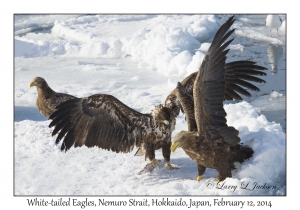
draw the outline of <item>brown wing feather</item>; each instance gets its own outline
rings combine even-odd
[[[226,82],[225,89],[224,100],[243,100],[242,95],[248,97],[252,97],[251,93],[246,90],[247,89],[254,91],[260,91],[260,89],[256,86],[249,82],[265,83],[265,80],[259,78],[251,75],[251,70],[260,71],[259,76],[265,76],[266,74],[262,71],[268,69],[266,68],[255,64],[255,62],[242,60],[243,61],[238,61],[230,62],[225,64],[225,84]],[[173,110],[174,116],[178,117],[180,108],[184,114],[184,110],[180,101],[176,95],[176,87],[168,96],[165,101],[165,105]],[[187,94],[193,95],[193,87],[196,76],[198,72],[194,72],[185,78],[181,83],[185,90]],[[191,109],[194,110],[194,106],[191,106]],[[240,70],[243,69],[243,71]]]
[[[140,146],[142,140],[142,136],[149,130],[152,119],[152,115],[142,114],[130,108],[111,95],[98,94],[85,98],[81,98],[70,100],[58,106],[58,111],[54,112],[49,118],[53,120],[50,124],[49,127],[55,126],[52,135],[56,135],[59,130],[60,132],[58,136],[57,135],[56,144],[63,138],[62,150],[68,150],[73,144],[75,147],[85,145],[88,147],[98,146],[98,147],[116,152],[130,152],[135,145]]]
[[[261,71],[266,70],[268,69],[266,68],[258,65],[257,66],[255,62],[242,60],[243,61],[238,61],[230,62],[225,64],[225,75],[226,91],[232,91],[236,92],[236,90],[231,88],[233,87],[232,86],[228,86],[228,84],[234,84],[248,88],[254,91],[260,91],[260,89],[256,86],[248,82],[249,81],[261,83],[265,83],[265,81],[257,77],[253,76],[251,76],[251,71],[255,70],[260,72],[256,74],[260,76],[264,76],[267,74]],[[193,87],[197,72],[194,72],[185,78],[181,83],[189,94],[193,95]],[[232,100],[234,99],[239,100],[243,100],[242,99],[239,95],[236,97],[232,97],[234,98],[228,99],[224,98],[224,100]],[[251,97],[251,93],[250,96],[248,94],[244,95],[250,97]]]
[[[253,91],[261,91],[258,87],[248,81],[261,83],[265,83],[265,81],[253,75],[265,76],[267,74],[261,71],[268,69],[258,65],[252,61],[241,60],[243,61],[238,61],[230,62],[225,64],[225,91],[224,95],[223,100],[243,100],[242,95],[248,97],[252,97],[251,93],[246,90],[247,88]],[[235,30],[231,30],[222,37],[220,38],[215,38],[215,42],[211,44],[214,45],[221,44],[219,50],[215,50],[211,55],[210,68],[218,68],[218,62],[214,62],[220,57],[224,57],[228,51],[223,51],[232,41],[232,39],[223,44],[222,44],[226,39]],[[177,86],[168,96],[165,102],[165,106],[169,107],[172,109],[175,116],[179,115],[180,108],[184,114],[184,110],[186,110],[182,108],[182,104],[176,95]],[[193,95],[193,88],[196,77],[198,72],[194,72],[185,78],[181,83],[187,94]],[[217,33],[215,37],[220,36],[220,31],[224,31],[225,27],[221,27]],[[195,107],[191,106],[185,106],[190,108],[189,112],[193,112]],[[208,49],[211,51],[212,46]],[[202,62],[205,63],[205,58]]]
[[[176,92],[177,92],[177,86],[167,97],[165,101],[165,106],[171,109],[173,113],[173,114],[176,118],[179,114],[180,110],[184,113],[184,110],[181,105],[179,100],[178,100]],[[181,83],[188,94],[193,95],[193,86],[197,73],[196,71],[185,78]]]
[[[238,136],[238,132],[235,128],[227,126],[226,119],[226,113],[223,107],[224,94],[226,89],[225,74],[225,65],[227,50],[224,51],[223,44],[229,36],[232,32],[232,30],[227,32],[233,23],[234,21],[232,16],[218,31],[210,47],[207,52],[196,77],[194,84],[194,94],[193,92],[195,117],[199,135],[203,136],[207,139],[213,141],[224,141],[231,146],[233,146],[240,142],[240,138]],[[227,45],[227,41],[224,45]],[[216,57],[213,55],[219,55]]]
[[[181,84],[183,85],[187,92],[188,93],[192,95],[193,93],[193,87],[196,76],[198,72],[197,71],[193,73],[192,73],[184,79],[182,80]]]

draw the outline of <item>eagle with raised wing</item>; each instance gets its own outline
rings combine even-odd
[[[249,82],[265,83],[265,80],[253,75],[262,76],[266,76],[265,70],[267,70],[267,68],[255,64],[255,62],[242,60],[243,61],[236,61],[230,62],[225,64],[225,84],[224,100],[243,100],[242,95],[248,97],[252,96],[250,92],[245,89],[249,89],[253,91],[260,91],[260,89],[256,86]],[[171,108],[177,118],[178,114],[179,116],[180,110],[184,112],[179,101],[176,93],[177,91],[177,86],[167,97],[165,101],[165,106]],[[181,85],[185,88],[185,90],[188,94],[193,95],[193,90],[194,82],[196,78],[198,72],[194,72],[181,81]],[[232,39],[230,42],[234,40]]]
[[[61,104],[57,107],[58,111],[54,112],[49,118],[54,120],[50,123],[49,127],[56,126],[51,135],[55,135],[60,131],[55,142],[57,143],[64,137],[61,149],[67,151],[73,144],[75,147],[85,145],[89,147],[97,146],[104,149],[110,150],[117,153],[121,152],[126,153],[131,152],[134,146],[140,147],[145,153],[145,158],[149,158],[153,166],[159,162],[155,159],[155,150],[161,149],[165,160],[169,168],[172,168],[170,160],[171,133],[174,129],[175,125],[175,119],[168,108],[161,105],[155,106],[150,114],[143,114],[136,111],[126,105],[113,96],[104,94],[98,94],[83,98],[73,99]]]
[[[176,118],[183,107],[174,89],[167,98],[164,105],[155,106],[151,113],[144,114],[132,109],[120,101],[112,95],[98,94],[83,98],[72,99],[58,106],[56,111],[49,118],[53,120],[48,127],[54,127],[52,135],[58,134],[56,140],[56,144],[64,139],[60,149],[66,151],[74,145],[74,147],[83,146],[91,147],[95,146],[118,153],[120,152],[125,153],[131,152],[135,146],[139,148],[135,155],[144,155],[152,162],[148,163],[152,166],[158,165],[158,160],[155,159],[155,150],[162,149],[163,156],[168,168],[173,168],[170,162],[170,156],[171,136],[176,124]],[[258,91],[260,89],[246,81],[263,82],[265,81],[253,75],[266,75],[260,70],[265,70],[265,68],[257,65],[253,62],[249,61],[237,61],[222,65],[225,72],[225,92],[223,95],[223,100],[242,99],[238,92],[243,95],[248,96],[252,95],[246,90],[243,87]],[[182,81],[183,85],[190,94],[193,92],[193,84],[197,74],[193,73]],[[210,59],[218,58],[220,54],[210,55]],[[217,36],[223,30],[224,26],[217,31]],[[203,63],[207,63],[205,58]],[[226,45],[221,47],[225,49]]]
[[[226,113],[223,107],[223,102],[226,97],[226,93],[228,85],[226,81],[226,72],[225,67],[226,55],[229,50],[224,50],[232,40],[225,42],[233,30],[227,32],[235,20],[231,17],[218,31],[214,38],[198,71],[194,83],[192,96],[181,83],[178,84],[174,92],[181,104],[183,109],[186,114],[186,118],[188,122],[188,131],[181,131],[174,137],[171,149],[173,153],[179,146],[183,149],[187,155],[197,163],[198,169],[198,176],[196,180],[200,181],[207,167],[216,169],[218,172],[218,182],[222,181],[232,176],[231,170],[235,169],[234,162],[241,162],[252,157],[253,151],[249,146],[240,146],[239,132],[233,127],[228,126],[226,122]]]

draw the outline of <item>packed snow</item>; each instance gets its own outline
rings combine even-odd
[[[269,28],[265,26],[266,15],[237,15],[233,27],[237,28],[232,36],[236,39],[231,43],[227,61],[244,60],[252,60],[267,68],[266,84],[257,84],[261,91],[252,93],[253,97],[241,101],[225,102],[224,107],[227,114],[227,123],[239,130],[242,143],[250,145],[254,151],[253,157],[242,164],[236,164],[237,169],[233,171],[232,176],[216,186],[217,170],[207,169],[201,182],[195,181],[198,173],[196,163],[187,156],[181,148],[171,155],[171,163],[179,170],[168,170],[163,163],[151,173],[137,174],[147,163],[143,157],[135,157],[136,148],[129,154],[118,154],[97,148],[73,147],[66,153],[60,151],[60,144],[55,145],[55,137],[51,137],[51,130],[48,126],[51,121],[39,113],[35,106],[37,95],[36,88],[29,88],[30,83],[36,75],[45,78],[51,88],[56,91],[70,94],[79,97],[84,97],[98,93],[111,94],[127,105],[142,113],[149,113],[154,106],[163,103],[168,94],[173,90],[177,82],[198,69],[215,33],[230,15],[15,15],[14,57],[15,64],[14,121],[14,195],[21,195],[286,195],[286,124],[285,120],[286,102],[285,14],[280,16],[285,21],[279,31],[281,37],[269,37]],[[180,113],[176,123],[176,128],[172,135],[187,129],[184,115]],[[159,149],[156,153],[156,159],[164,160]],[[231,189],[227,186],[238,186]]]

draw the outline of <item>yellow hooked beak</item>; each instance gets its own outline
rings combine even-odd
[[[30,88],[34,86],[36,86],[36,81],[35,83],[34,81],[30,83]]]
[[[177,142],[173,142],[170,148],[171,151],[174,152],[175,152],[175,151],[179,146],[180,148],[180,144]]]

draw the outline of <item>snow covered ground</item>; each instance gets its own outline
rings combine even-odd
[[[207,169],[201,182],[196,182],[197,172],[196,164],[180,149],[171,155],[171,163],[180,169],[171,171],[164,168],[163,164],[151,173],[136,175],[146,164],[143,157],[133,157],[136,150],[128,154],[118,154],[97,148],[72,148],[66,153],[60,151],[60,145],[55,145],[55,137],[51,137],[50,121],[39,113],[35,106],[37,93],[35,88],[28,87],[34,77],[39,76],[45,78],[49,85],[56,91],[83,97],[98,93],[104,93],[113,95],[129,106],[143,113],[149,113],[154,106],[164,102],[165,98],[184,77],[197,70],[214,35],[221,24],[228,19],[229,15],[30,15],[16,15],[15,19],[14,60],[15,75],[14,104],[14,195],[21,195],[286,195],[286,189],[286,63],[285,24],[279,30],[281,37],[276,37],[276,30],[273,30],[273,38],[264,23],[266,15],[237,15],[234,25],[236,30],[232,36],[236,39],[229,47],[228,61],[241,60],[251,60],[268,68],[267,76],[263,78],[268,83],[259,85],[261,92],[253,93],[253,98],[247,98],[242,102],[225,102],[228,123],[239,130],[243,144],[250,143],[255,152],[253,157],[241,165],[237,165],[237,170],[233,171],[233,178],[228,178],[219,186],[215,185],[217,174],[215,169]],[[182,114],[178,118],[173,137],[178,131],[188,129]],[[163,159],[160,151],[156,151],[157,159]],[[285,21],[285,16],[280,16]]]

